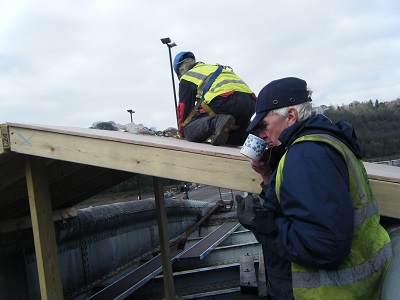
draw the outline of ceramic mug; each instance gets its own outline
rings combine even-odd
[[[264,152],[267,148],[267,143],[262,139],[252,134],[249,134],[245,142],[241,148],[240,153],[247,157],[251,158],[251,159],[256,161],[260,161]]]

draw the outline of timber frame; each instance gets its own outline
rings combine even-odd
[[[0,224],[13,223],[13,227],[23,226],[14,221],[19,217],[30,215],[33,229],[42,299],[63,299],[63,292],[61,282],[53,220],[54,210],[69,208],[105,189],[137,174],[152,175],[154,186],[163,263],[165,293],[166,299],[173,299],[175,295],[168,243],[167,227],[162,186],[162,178],[167,178],[198,183],[247,192],[259,193],[261,189],[259,185],[261,179],[250,167],[247,159],[240,154],[240,147],[214,146],[203,143],[193,143],[179,139],[93,129],[5,123],[1,125],[0,170]],[[400,168],[370,163],[365,163],[369,179],[378,202],[381,215],[394,218],[400,218]]]

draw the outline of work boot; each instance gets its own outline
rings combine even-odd
[[[231,128],[235,123],[235,119],[233,116],[229,115],[218,115],[218,118],[216,122],[215,128],[214,135],[211,136],[211,144],[216,146],[226,144]]]

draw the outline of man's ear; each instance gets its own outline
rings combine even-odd
[[[298,121],[298,112],[296,108],[292,107],[291,106],[288,110],[288,125],[290,126],[294,124]]]

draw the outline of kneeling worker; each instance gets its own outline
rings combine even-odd
[[[196,62],[193,52],[180,52],[175,58],[173,63],[174,69],[180,81],[179,86],[179,103],[177,111],[178,119],[178,130],[181,137],[193,142],[206,142],[210,137],[212,145],[221,145],[225,144],[234,145],[242,145],[247,136],[246,130],[255,111],[256,96],[243,80],[236,75],[229,67],[218,65],[205,64],[201,62]]]

